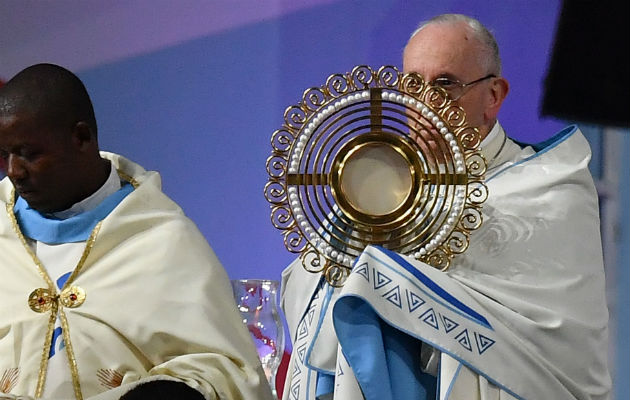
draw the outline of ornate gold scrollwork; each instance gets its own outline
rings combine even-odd
[[[481,206],[487,197],[487,188],[483,181],[487,163],[479,151],[480,139],[478,129],[467,124],[465,111],[440,88],[431,86],[418,73],[402,74],[396,67],[384,66],[376,70],[361,64],[348,73],[330,75],[323,86],[306,89],[301,102],[285,109],[283,126],[272,134],[272,152],[267,161],[268,181],[263,192],[271,207],[271,219],[274,226],[283,232],[285,245],[289,251],[299,253],[303,267],[309,272],[322,274],[332,286],[342,286],[351,270],[354,260],[368,244],[378,245],[413,257],[442,270],[448,269],[453,257],[467,250],[471,231],[479,228],[482,222]]]

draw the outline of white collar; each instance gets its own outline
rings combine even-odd
[[[497,121],[486,137],[482,141],[480,145],[480,150],[486,160],[487,164],[487,168],[490,168],[499,155],[503,149],[507,140],[507,136],[498,121]]]

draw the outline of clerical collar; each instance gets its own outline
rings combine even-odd
[[[47,217],[63,220],[77,215],[81,213],[95,209],[106,198],[120,189],[121,185],[120,179],[114,166],[110,161],[110,173],[104,184],[94,193],[81,201],[77,202],[68,209],[56,212],[46,214]]]
[[[96,207],[64,219],[58,219],[40,214],[37,210],[31,209],[22,197],[17,198],[13,211],[18,224],[25,237],[52,245],[66,243],[86,241],[97,224],[111,213],[133,190],[133,186],[127,182],[118,190],[108,196]]]
[[[482,141],[480,145],[480,150],[486,160],[488,168],[490,168],[492,163],[496,160],[498,156],[504,148],[507,137],[503,129],[497,120],[486,137]]]

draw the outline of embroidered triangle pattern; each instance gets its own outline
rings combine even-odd
[[[425,301],[416,294],[410,290],[406,290],[406,296],[408,308],[410,313],[414,311],[425,303]]]
[[[300,382],[298,379],[291,388],[291,399],[293,400],[297,400],[299,399],[300,389]]]
[[[399,286],[396,286],[390,290],[381,297],[384,297],[393,304],[397,306],[398,308],[402,309],[401,298]]]
[[[296,377],[297,376],[301,373],[300,365],[296,362],[297,363],[294,363],[292,374],[292,378]]]
[[[308,311],[308,324],[310,325],[312,324],[315,312],[314,308],[313,308]]]
[[[343,376],[344,374],[344,373],[341,363],[338,363],[337,367],[337,371],[336,376]]]
[[[440,314],[445,330],[448,333],[455,329],[460,325],[456,322],[445,316]]]
[[[419,318],[420,319],[427,324],[431,326],[437,330],[439,330],[439,326],[438,325],[436,316],[434,311],[432,307],[422,314]]]
[[[366,262],[365,262],[361,264],[354,268],[353,272],[358,274],[363,277],[368,281],[366,282],[370,282],[369,273],[368,263]]]
[[[481,334],[475,333],[475,338],[479,354],[483,354],[486,350],[492,346],[496,341],[492,339]]]
[[[300,340],[305,338],[308,334],[308,328],[306,322],[306,320],[302,320],[302,321],[298,327],[298,332],[297,339]]]
[[[472,352],[472,348],[469,336],[468,331],[469,330],[465,329],[463,331],[458,334],[455,338],[458,342],[461,345],[467,350]]]
[[[300,362],[300,363],[304,364],[304,358],[306,351],[306,344],[304,344],[297,349],[298,358]]]
[[[383,287],[392,282],[392,280],[388,277],[379,271],[373,270],[374,272],[374,281],[373,286],[374,284],[374,289],[379,289]]]

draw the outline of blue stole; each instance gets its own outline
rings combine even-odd
[[[334,317],[336,330],[344,355],[351,366],[366,400],[429,400],[437,398],[438,386],[438,378],[422,371],[420,356],[421,341],[396,327],[390,325],[379,316],[371,306],[360,298],[348,296],[339,299],[335,304]]]
[[[18,197],[14,207],[14,212],[19,226],[22,232],[25,236],[35,240],[49,244],[58,244],[87,241],[94,227],[110,213],[134,188],[130,183],[126,183],[119,190],[105,198],[96,208],[79,214],[63,220],[44,216],[36,210],[32,209],[23,198]]]

